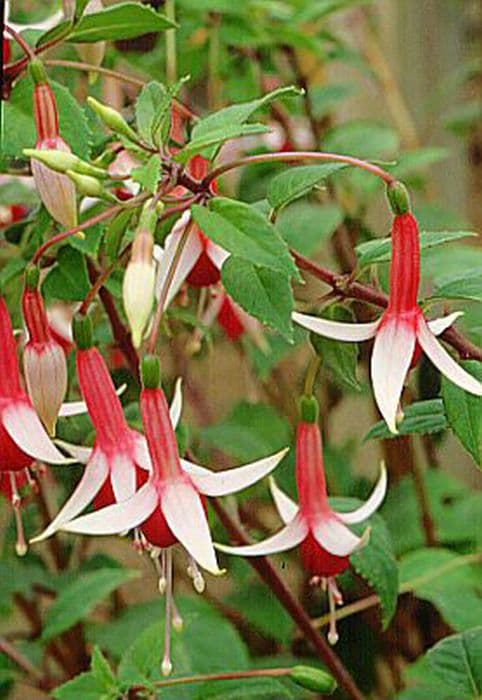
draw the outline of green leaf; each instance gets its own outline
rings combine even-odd
[[[356,121],[337,126],[328,131],[323,141],[323,150],[364,158],[381,158],[392,157],[397,151],[399,143],[397,132],[386,125],[373,122]]]
[[[58,252],[56,265],[48,273],[42,285],[42,289],[43,293],[47,299],[59,299],[65,301],[82,301],[88,292],[90,287],[85,260],[82,254],[68,245],[61,248]]]
[[[461,634],[455,635],[444,639],[434,646],[427,654],[428,659],[433,669],[455,695],[458,700],[472,699],[479,700],[482,693],[482,626],[471,629]]]
[[[148,6],[139,4],[135,2],[125,2],[106,8],[99,12],[83,15],[73,31],[68,38],[68,42],[83,43],[89,43],[107,40],[131,39],[146,33],[162,31],[176,26],[171,21]]]
[[[102,569],[76,577],[74,581],[62,589],[59,595],[47,612],[45,619],[45,625],[42,636],[45,641],[49,640],[75,625],[90,613],[95,606],[122,584],[136,576],[138,573],[124,569]]]
[[[91,662],[91,669],[93,674],[98,681],[103,684],[103,686],[107,688],[116,686],[116,678],[108,662],[103,655],[100,649],[96,646],[93,651]]]
[[[143,189],[145,189],[152,194],[156,192],[158,183],[161,176],[161,167],[160,156],[157,154],[153,154],[146,163],[132,170],[131,176],[133,180],[139,183]]]
[[[237,586],[234,592],[225,599],[227,604],[239,610],[245,619],[264,635],[284,645],[288,645],[293,632],[294,624],[291,618],[267,586],[254,580],[250,580]]]
[[[310,334],[310,341],[322,361],[324,367],[327,368],[335,382],[343,387],[353,390],[360,391],[360,385],[357,378],[358,343],[342,343],[314,334]],[[351,311],[341,306],[332,306],[324,313],[324,317],[332,320],[346,322],[352,322],[354,319]]]
[[[263,266],[282,273],[299,278],[299,273],[286,245],[273,225],[268,222],[261,214],[252,207],[242,202],[225,198],[217,197],[209,202],[209,208],[196,205],[191,208],[193,219],[207,237],[235,256],[257,265]]]
[[[74,24],[71,20],[66,20],[59,23],[59,24],[45,32],[41,33],[41,35],[37,38],[36,42],[36,47],[40,47],[50,42],[66,38],[71,32],[73,28]]]
[[[338,205],[332,203],[326,204],[317,204],[304,201],[302,202],[295,202],[281,210],[276,222],[276,226],[289,247],[295,249],[302,254],[309,257],[319,251],[342,222],[344,217],[343,212]]]
[[[465,448],[472,456],[477,465],[482,466],[482,397],[478,397],[467,392],[443,377],[442,382],[442,395],[449,425]],[[475,361],[466,361],[460,363],[466,370],[482,382],[482,363]]]
[[[404,178],[419,170],[446,159],[449,157],[450,153],[447,148],[439,147],[424,147],[401,154],[397,159],[396,165],[386,167],[389,171],[400,179]]]
[[[160,83],[155,81],[150,81],[142,90],[136,102],[135,109],[137,129],[141,137],[147,144],[158,147],[167,139],[170,123],[170,119],[171,91],[167,90],[165,86]]]
[[[477,567],[474,556],[462,556],[450,550],[441,548],[425,548],[409,553],[401,559],[399,571],[401,592],[408,590],[418,597],[431,602],[438,610],[447,623],[458,633],[472,628],[474,620],[482,619],[482,601],[478,590],[482,572],[480,562]]]
[[[195,155],[201,153],[207,158],[212,157],[213,152],[211,147],[220,145],[228,140],[248,136],[256,135],[269,132],[270,128],[262,124],[254,123],[255,124],[234,124],[225,126],[211,131],[198,138],[194,138],[183,148],[176,154],[175,160],[181,163],[185,163]]]
[[[323,19],[336,12],[342,11],[358,5],[368,4],[372,0],[317,0],[317,3],[310,3],[296,14],[293,19],[299,23],[313,22],[318,20]]]
[[[293,167],[286,171],[279,174],[270,181],[267,191],[267,197],[270,204],[274,209],[278,209],[299,198],[307,194],[315,187],[326,180],[329,176],[341,169],[347,166],[343,163],[324,163],[324,164]]]
[[[423,435],[441,432],[448,427],[443,404],[442,399],[432,399],[423,401],[415,402],[404,408],[404,420],[398,425],[399,435],[419,434]],[[373,425],[364,437],[364,441],[372,439],[392,439],[398,437],[388,430],[385,421],[380,421]]]
[[[57,700],[78,700],[82,697],[82,700],[115,700],[115,696],[106,695],[104,686],[92,672],[85,672],[77,676],[72,680],[55,689],[52,696]]]
[[[356,246],[356,250],[360,267],[364,267],[376,263],[389,261],[391,256],[391,238],[384,238],[365,242]],[[440,231],[434,232],[422,231],[420,234],[420,248],[422,252],[445,243],[463,238],[477,236],[477,233],[466,231]]]
[[[202,429],[200,433],[204,442],[216,448],[221,448],[228,454],[241,463],[255,460],[279,450],[291,442],[290,428],[288,422],[283,418],[270,406],[263,404],[254,404],[242,402],[235,406],[229,416],[219,423]]]
[[[373,588],[380,598],[382,613],[382,621],[383,629],[387,628],[396,610],[398,595],[398,568],[393,553],[390,536],[383,518],[375,513],[368,522],[371,526],[370,538],[368,544],[350,557],[350,562],[357,573]],[[359,506],[353,504],[356,499],[338,498],[330,498],[330,503],[335,510],[351,510]],[[360,534],[366,529],[366,522],[359,526],[352,528]]]
[[[277,331],[289,342],[293,342],[293,330],[291,317],[294,307],[293,296],[289,279],[282,273],[258,266],[231,255],[222,266],[222,281],[227,292],[244,310],[265,324]]]
[[[465,270],[465,273],[452,278],[448,281],[439,285],[431,298],[442,299],[458,299],[482,302],[482,273],[477,270],[470,273]]]
[[[22,152],[24,148],[34,148],[37,139],[33,113],[33,83],[30,77],[24,77],[14,86],[9,100],[4,103],[4,127],[2,147],[4,155],[24,159]],[[59,113],[59,128],[60,134],[75,154],[84,159],[89,159],[89,146],[91,135],[85,114],[67,88],[51,80],[51,86],[55,96]]]
[[[353,95],[357,91],[357,87],[353,84],[347,83],[332,83],[332,84],[321,86],[314,86],[310,89],[310,93],[312,102],[314,115],[320,119],[330,113],[337,106],[339,102]]]

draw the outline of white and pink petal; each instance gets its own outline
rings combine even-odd
[[[379,321],[360,324],[358,323],[348,323],[333,321],[327,319],[295,312],[291,316],[297,324],[319,335],[341,341],[352,342],[364,341],[374,337],[378,327]]]
[[[230,546],[216,543],[216,548],[229,554],[245,556],[264,556],[289,550],[300,544],[308,534],[309,528],[304,518],[298,516],[281,530],[272,536],[260,542],[251,545],[235,546]]]
[[[353,524],[361,522],[365,520],[374,514],[384,500],[387,488],[387,471],[383,461],[381,464],[381,473],[378,481],[369,498],[364,504],[354,511],[341,513],[337,512],[338,518],[347,524]]]

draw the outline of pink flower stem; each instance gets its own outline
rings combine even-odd
[[[311,620],[302,607],[287,587],[268,558],[262,556],[258,557],[246,557],[247,561],[256,571],[260,577],[269,587],[296,624],[307,641],[311,642],[319,657],[337,681],[350,700],[363,700],[363,696],[349,672],[339,658],[328,644],[324,637],[320,635],[313,625]],[[250,544],[250,540],[239,525],[233,520],[217,498],[211,498],[210,502],[222,523],[226,529],[232,542],[238,544]]]
[[[354,157],[330,153],[311,151],[295,151],[289,152],[268,153],[245,157],[225,163],[209,172],[202,182],[205,187],[208,187],[210,183],[228,171],[252,164],[271,162],[301,162],[305,161],[338,162],[353,166],[364,170],[380,178],[388,185],[392,184],[396,182],[396,178],[376,165]]]
[[[35,58],[35,54],[32,48],[23,38],[18,32],[11,27],[6,24],[4,28],[7,33],[11,35],[12,37],[21,48],[28,58],[29,60],[33,60]]]
[[[271,669],[259,669],[244,671],[221,673],[202,674],[182,677],[161,681],[157,681],[152,684],[158,687],[169,687],[177,685],[192,683],[197,683],[211,681],[222,681],[268,677],[281,677],[291,675],[291,668],[273,668]]]

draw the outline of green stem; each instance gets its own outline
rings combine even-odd
[[[311,396],[314,392],[314,386],[317,374],[321,364],[321,359],[317,354],[311,358],[307,371],[305,379],[304,390],[304,395]]]
[[[176,29],[170,29],[166,31],[166,75],[168,84],[173,85],[176,83],[177,77],[177,65],[176,42]],[[175,0],[165,0],[165,13],[167,18],[173,22],[176,22],[175,13]]]

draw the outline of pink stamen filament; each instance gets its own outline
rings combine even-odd
[[[170,549],[166,551],[166,594],[165,617],[165,630],[164,655],[161,667],[162,674],[165,676],[169,676],[172,670],[172,665],[170,656],[171,634],[172,609],[173,599],[172,572],[172,552]]]
[[[21,514],[21,499],[18,492],[15,474],[14,472],[9,472],[12,495],[11,501],[15,520],[17,536],[16,545],[16,552],[18,556],[24,556],[27,552],[28,547],[26,542]]]

